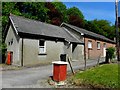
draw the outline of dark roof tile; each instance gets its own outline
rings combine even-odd
[[[61,26],[64,25],[65,25],[71,28],[80,33],[84,33],[86,36],[90,36],[95,38],[98,39],[109,42],[114,43],[116,42],[114,41],[109,39],[102,35],[97,34],[93,32],[91,32],[87,30],[77,27],[76,26],[65,23],[62,23]]]
[[[34,20],[28,19],[20,16],[12,15],[12,14],[9,16],[12,21],[13,21],[14,25],[16,28],[18,32],[31,34],[38,35],[53,37],[58,38],[62,38],[66,39],[66,41],[78,43],[83,43],[82,41],[78,40],[71,35],[71,34],[67,32],[64,28],[49,24]]]

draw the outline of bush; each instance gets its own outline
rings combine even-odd
[[[1,54],[2,58],[2,63],[5,63],[5,60],[6,56],[5,58],[6,49],[6,45],[7,44],[3,43],[0,45],[0,49],[2,56]]]
[[[107,52],[106,50],[107,53],[108,58],[107,56],[107,58],[111,60],[111,59],[115,58],[115,48],[114,47],[111,47],[107,48]]]

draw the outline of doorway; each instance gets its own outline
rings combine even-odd
[[[106,57],[106,43],[104,43],[103,46],[103,57]]]

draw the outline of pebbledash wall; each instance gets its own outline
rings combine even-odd
[[[93,39],[85,37],[84,40],[85,38],[85,49],[86,59],[95,59],[101,57],[105,57],[106,55],[106,49],[110,47],[115,47],[115,44],[103,41],[95,39],[91,38]],[[92,48],[89,49],[88,47],[88,43],[90,40],[92,44]],[[97,46],[97,42],[101,43],[100,44],[100,48],[98,50]]]
[[[53,62],[51,61],[56,61],[60,60],[60,55],[63,54],[67,54],[68,56],[72,58],[72,60],[83,60],[83,58],[82,58],[84,54],[85,53],[80,53],[82,52],[81,45],[77,45],[77,46],[74,51],[73,53],[72,50],[72,44],[70,44],[69,48],[67,45],[66,46],[64,42],[60,42],[50,41],[45,41],[46,43],[46,55],[39,54],[39,40],[29,39],[22,39],[24,40],[23,43],[23,59],[24,65],[28,65],[41,64],[47,64]]]
[[[46,53],[42,55],[43,54],[39,54],[39,40],[31,39],[23,39],[23,61],[24,65],[28,65],[41,64],[45,64],[53,62],[51,61],[56,61],[60,60],[60,53],[61,55],[64,51],[63,49],[64,47],[64,43],[60,42],[57,42],[57,43],[53,41],[45,41],[46,45]]]

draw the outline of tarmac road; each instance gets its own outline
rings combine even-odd
[[[51,86],[46,86],[45,83],[41,83],[41,81],[47,80],[49,77],[50,76],[54,75],[52,73],[53,65],[51,64],[52,65],[41,66],[37,67],[27,68],[20,70],[14,70],[2,71],[2,88],[51,88]],[[84,69],[84,61],[83,63],[79,63],[76,61],[77,62],[72,62],[72,65],[74,70],[77,69]],[[97,60],[89,60],[91,61],[87,62],[87,67],[91,67],[97,64]],[[68,71],[71,72],[70,69],[69,64],[68,67]]]

